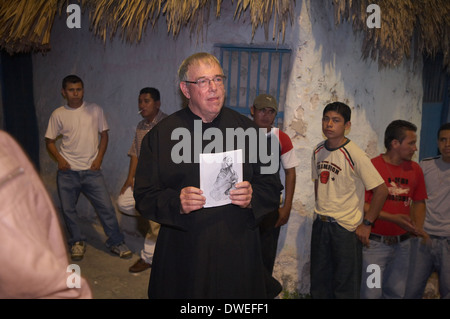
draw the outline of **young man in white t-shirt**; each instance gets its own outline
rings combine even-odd
[[[323,133],[327,139],[319,143],[315,148],[312,155],[312,178],[315,184],[315,194],[316,198],[315,209],[316,218],[313,224],[311,244],[311,298],[323,298],[332,299],[336,298],[355,299],[360,298],[360,288],[362,264],[362,245],[368,245],[371,226],[378,216],[388,193],[387,188],[382,178],[371,162],[368,156],[355,144],[345,136],[345,131],[350,129],[351,110],[345,103],[335,102],[327,105],[323,111],[322,126]],[[374,198],[369,211],[364,216],[364,193],[366,189],[373,190]]]
[[[75,75],[69,75],[63,79],[62,94],[67,100],[67,104],[56,109],[51,115],[45,136],[47,149],[56,160],[58,164],[57,181],[58,191],[61,205],[61,209],[68,234],[68,242],[71,247],[71,256],[73,260],[79,260],[83,258],[86,247],[85,243],[86,239],[76,221],[77,216],[76,205],[80,192],[86,195],[96,210],[104,230],[108,237],[106,244],[111,251],[123,258],[132,258],[132,253],[124,243],[124,236],[120,230],[114,207],[111,201],[101,170],[101,165],[108,143],[108,126],[101,107],[93,103],[83,101],[84,91],[82,79]],[[60,150],[56,147],[55,141],[62,134]]]

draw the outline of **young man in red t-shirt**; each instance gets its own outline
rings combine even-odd
[[[416,144],[417,138],[415,125],[409,122],[401,120],[395,120],[386,127],[384,142],[387,151],[371,160],[384,180],[389,190],[389,194],[377,220],[372,228],[370,236],[370,244],[363,249],[363,276],[361,286],[361,298],[404,298],[409,261],[410,249],[410,238],[421,234],[415,225],[414,220],[420,220],[420,216],[425,216],[425,200],[427,196],[423,172],[419,165],[411,159],[417,150]],[[365,210],[370,206],[372,195],[370,191],[366,193]],[[373,275],[373,269],[380,272],[379,277]]]

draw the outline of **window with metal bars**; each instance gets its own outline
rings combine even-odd
[[[289,74],[290,60],[291,50],[284,48],[271,48],[256,46],[221,44],[217,44],[218,56],[226,77],[225,83],[227,92],[226,96],[225,105],[247,116],[250,116],[250,108],[256,96],[263,93],[272,95],[278,100],[278,112],[276,116],[274,126],[282,128],[287,85]]]

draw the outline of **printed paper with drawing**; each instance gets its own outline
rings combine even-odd
[[[203,191],[203,194],[206,198],[206,203],[204,207],[212,207],[224,205],[231,203],[229,196],[229,191],[234,188],[235,184],[243,180],[242,163],[242,149],[220,153],[200,154],[200,187]]]

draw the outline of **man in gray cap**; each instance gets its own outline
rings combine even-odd
[[[261,128],[267,129],[267,138],[278,138],[280,147],[280,158],[283,169],[281,173],[285,175],[284,183],[285,191],[284,202],[282,202],[283,198],[280,199],[281,205],[278,210],[266,215],[260,225],[260,232],[263,261],[266,269],[271,278],[277,251],[277,245],[280,231],[280,227],[288,222],[295,189],[296,175],[295,167],[299,165],[291,140],[287,134],[275,127],[273,125],[278,109],[277,101],[272,95],[266,94],[260,94],[255,99],[251,108],[251,114],[256,124]],[[273,293],[268,297],[272,298],[276,297],[282,289],[281,285],[272,277],[271,281],[274,283],[267,286],[275,288],[269,290]]]

